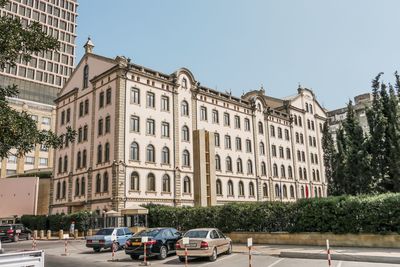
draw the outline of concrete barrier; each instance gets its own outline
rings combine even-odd
[[[87,233],[87,236],[92,236],[93,234],[93,230],[91,229],[89,229]]]
[[[47,230],[47,239],[50,240],[51,238],[51,230]]]
[[[400,248],[400,234],[387,234],[383,235],[375,234],[344,234],[322,233],[298,233],[276,232],[271,233],[255,232],[231,232],[233,233],[226,234],[232,239],[234,243],[246,243],[248,238],[253,238],[253,244],[294,245],[326,246],[325,245],[326,240],[329,239],[331,246],[365,247],[384,248]]]
[[[79,232],[76,228],[74,231],[74,239],[77,239],[79,236]]]
[[[60,240],[64,239],[64,235],[63,237],[64,233],[63,230],[59,230],[58,236]]]
[[[40,230],[39,235],[41,240],[45,239],[44,238],[44,230]]]
[[[38,238],[38,232],[39,231],[35,230],[33,232],[33,238],[36,239]]]

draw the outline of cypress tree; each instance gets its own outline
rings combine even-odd
[[[326,178],[329,186],[328,188],[328,192],[330,195],[335,193],[333,189],[334,182],[333,179],[333,167],[335,155],[336,153],[333,139],[331,134],[329,130],[328,122],[325,122],[323,128],[322,135],[322,148],[324,153],[323,160],[324,158],[325,176]]]

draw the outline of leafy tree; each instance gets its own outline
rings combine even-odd
[[[30,115],[25,112],[17,112],[10,107],[7,98],[10,97],[16,97],[18,94],[17,86],[5,86],[0,85],[0,159],[8,157],[13,149],[17,151],[15,155],[20,157],[33,150],[36,144],[42,144],[48,147],[59,148],[65,140],[73,141],[76,133],[69,127],[65,136],[56,136],[52,131],[39,131],[35,121],[31,119]],[[58,49],[59,45],[57,39],[47,35],[43,32],[40,24],[36,22],[32,22],[27,27],[23,26],[18,18],[13,18],[2,16],[0,19],[0,69],[8,65],[14,66],[16,61],[20,58],[28,62],[31,58],[31,54]],[[9,2],[6,0],[0,0],[0,7],[3,7]]]

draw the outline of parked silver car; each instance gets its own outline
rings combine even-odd
[[[86,237],[86,247],[93,248],[94,252],[99,252],[102,248],[104,249],[111,248],[114,240],[118,250],[119,249],[124,247],[127,240],[132,237],[133,234],[128,227],[117,227],[115,228],[104,228],[98,231],[95,235]]]

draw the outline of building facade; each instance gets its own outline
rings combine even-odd
[[[6,65],[4,69],[0,69],[0,86],[17,85],[19,93],[17,98],[9,98],[10,106],[19,111],[27,111],[38,123],[38,129],[55,131],[55,107],[54,102],[60,89],[72,72],[75,62],[75,49],[77,6],[77,0],[10,0],[0,11],[0,15],[19,19],[23,25],[28,25],[34,21],[39,22],[47,34],[57,38],[60,43],[60,49],[56,51],[50,51],[32,55],[31,62],[26,62],[19,59],[14,66]],[[13,155],[1,161],[0,177],[3,178],[10,175],[20,175],[27,171],[47,169],[52,169],[53,163],[53,157],[52,150],[38,145],[34,150],[23,158],[17,158]]]
[[[368,108],[372,106],[373,97],[371,93],[366,93],[354,97],[353,107],[356,115],[364,133],[369,133],[369,128],[366,113]],[[341,127],[342,122],[346,119],[347,113],[347,107],[338,109],[327,112],[329,125],[329,129],[333,137],[336,141],[336,134],[337,130]]]
[[[300,87],[295,96],[285,99],[278,99],[266,96],[264,89],[252,91],[240,97],[214,90],[201,85],[189,70],[182,68],[172,74],[165,74],[133,63],[124,57],[106,58],[93,53],[93,45],[89,39],[85,46],[86,53],[57,98],[56,132],[63,135],[68,125],[77,130],[78,134],[75,142],[65,144],[63,148],[55,152],[55,165],[51,188],[51,213],[72,212],[85,209],[100,211],[114,210],[118,211],[131,205],[154,203],[179,206],[184,205],[208,206],[240,201],[294,201],[300,198],[326,196],[327,185],[324,174],[321,143],[321,130],[327,114],[320,106],[311,90]]]

